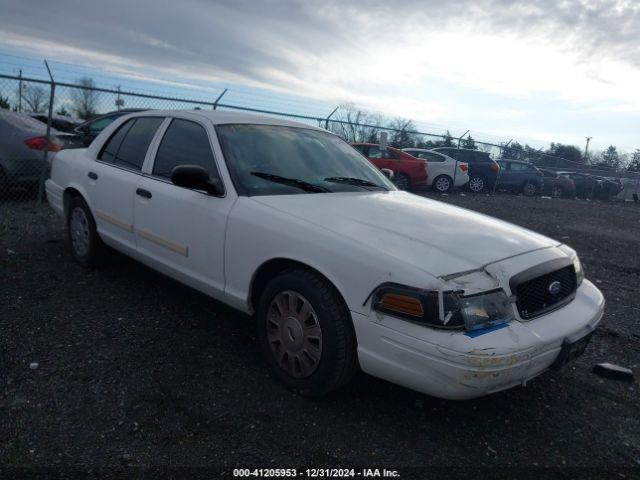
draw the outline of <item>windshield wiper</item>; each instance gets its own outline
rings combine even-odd
[[[303,180],[279,176],[279,175],[261,172],[255,172],[249,172],[254,176],[277,183],[299,188],[305,191],[310,192],[332,192],[329,188],[307,182]]]
[[[352,185],[364,187],[373,187],[382,189],[387,190],[386,188],[382,186],[368,180],[352,177],[328,177],[323,180],[328,181],[326,182],[340,183]]]

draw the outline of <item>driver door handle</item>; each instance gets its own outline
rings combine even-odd
[[[140,196],[148,199],[152,198],[152,193],[147,190],[141,188],[137,188],[136,193],[136,194]]]

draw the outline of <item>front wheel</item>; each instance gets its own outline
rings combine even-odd
[[[445,175],[441,175],[436,177],[433,182],[433,186],[436,191],[440,193],[445,193],[450,192],[453,186],[453,181],[449,176]]]
[[[471,192],[476,193],[481,193],[484,191],[485,187],[485,182],[483,177],[479,176],[471,176],[469,182],[468,187]]]
[[[289,388],[300,394],[312,396],[324,395],[341,387],[351,379],[357,368],[356,340],[349,312],[335,288],[320,275],[305,270],[293,269],[284,272],[269,282],[261,296],[257,311],[258,336],[263,354],[273,374]]]
[[[410,181],[409,177],[405,174],[400,172],[396,172],[394,175],[393,182],[399,190],[408,190],[410,187]]]

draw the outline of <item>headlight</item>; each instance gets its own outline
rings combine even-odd
[[[513,319],[511,303],[505,293],[501,289],[469,296],[463,296],[461,291],[438,291],[422,290],[394,284],[385,284],[377,288],[373,293],[373,308],[378,311],[414,322],[437,328],[475,330],[489,327],[508,322]]]
[[[465,325],[468,330],[475,330],[489,327],[505,323],[513,319],[511,303],[503,290],[497,290],[496,291],[488,292],[460,298],[462,309],[462,313],[465,320]]]
[[[576,275],[576,285],[579,286],[585,278],[583,268],[581,263],[577,255],[573,258],[573,263]]]
[[[577,254],[575,250],[568,246],[563,244],[558,248],[563,251],[567,255],[571,258],[574,268],[576,275],[576,285],[580,286],[585,277],[582,265]]]

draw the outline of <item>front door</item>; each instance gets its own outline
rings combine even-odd
[[[159,270],[214,297],[221,298],[224,290],[224,244],[226,220],[233,203],[232,199],[225,195],[217,197],[200,190],[194,190],[176,186],[170,180],[172,168],[181,165],[198,165],[206,168],[212,178],[219,178],[210,140],[214,134],[212,126],[189,120],[174,118],[168,126],[160,142],[148,175],[141,178],[137,184],[134,204],[135,230],[137,246],[141,260]]]

